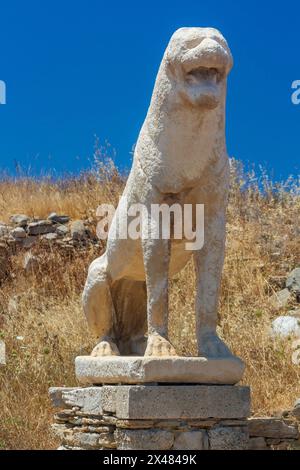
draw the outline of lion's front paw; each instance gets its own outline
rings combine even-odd
[[[153,334],[148,336],[147,347],[145,352],[145,356],[167,357],[170,356],[177,356],[176,350],[175,349],[167,339],[162,336],[158,334]]]
[[[199,340],[199,349],[198,353],[200,357],[201,356],[208,358],[226,358],[234,356],[225,343],[219,338],[217,334],[213,333],[208,333],[201,336]]]
[[[92,357],[111,356],[119,356],[120,354],[118,348],[114,342],[110,339],[109,338],[105,338],[99,342],[93,350],[91,354]]]

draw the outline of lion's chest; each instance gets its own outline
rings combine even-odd
[[[174,125],[162,132],[156,142],[150,135],[146,133],[142,135],[138,143],[137,149],[139,160],[143,169],[151,183],[163,193],[178,193],[194,186],[200,180],[203,173],[212,154],[212,136],[210,132],[204,133],[200,133],[198,128],[194,127],[187,127],[179,132],[175,131],[178,127]]]

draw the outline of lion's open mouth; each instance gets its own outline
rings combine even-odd
[[[214,109],[219,103],[221,91],[221,83],[226,74],[225,69],[214,67],[199,66],[185,73],[185,92],[189,99],[192,103],[209,109]]]
[[[206,84],[211,83],[211,85],[217,85],[222,79],[224,75],[224,71],[220,69],[216,68],[210,68],[201,66],[189,71],[186,75],[186,79],[187,83],[196,85],[200,85],[206,83]]]

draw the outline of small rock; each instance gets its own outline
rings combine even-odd
[[[70,217],[65,215],[58,215],[57,213],[53,212],[48,216],[48,220],[52,221],[53,223],[64,224],[68,223],[70,221]]]
[[[208,450],[208,437],[205,431],[199,430],[200,431],[195,431],[181,432],[175,439],[173,447],[174,450]]]
[[[210,450],[248,450],[249,440],[248,432],[246,427],[218,427],[208,431],[210,446]]]
[[[291,272],[287,279],[286,286],[290,291],[296,294],[299,294],[300,292],[300,268],[297,268]]]
[[[14,224],[19,226],[20,227],[26,227],[28,224],[31,218],[26,215],[22,214],[15,214],[10,217],[11,222]]]
[[[277,318],[272,322],[271,330],[272,328],[272,336],[277,336],[282,338],[295,337],[300,337],[300,320],[294,317],[286,316],[281,316]]]
[[[98,445],[105,448],[106,449],[115,449],[117,445],[116,444],[115,440],[114,435],[106,432],[105,433],[101,433],[99,434],[99,438]]]
[[[158,430],[129,430],[119,429],[115,432],[115,436],[117,444],[117,448],[120,450],[170,450],[172,446],[174,441],[174,434],[168,431]]]
[[[40,235],[55,232],[55,228],[50,220],[41,220],[37,222],[33,222],[28,225],[28,234],[31,235]]]
[[[9,226],[5,224],[2,224],[1,222],[0,227],[0,237],[3,237],[9,234]]]
[[[248,420],[249,428],[249,433],[251,437],[259,437],[279,439],[297,439],[299,436],[298,428],[294,423],[290,422],[284,422],[283,420],[275,418],[252,418]]]
[[[63,225],[58,225],[56,228],[56,233],[60,236],[64,236],[68,234],[69,230],[67,226]]]
[[[274,308],[279,309],[283,308],[288,305],[292,298],[292,296],[288,288],[285,289],[274,294],[270,299],[274,307]]]
[[[69,445],[79,447],[86,449],[93,449],[98,447],[99,439],[99,434],[95,433],[79,432],[74,432],[70,429],[64,425],[56,424],[52,424],[51,427],[52,431],[62,440],[63,445]]]
[[[24,270],[28,273],[34,271],[38,268],[39,264],[39,259],[30,253],[30,252],[25,254],[23,266]]]
[[[21,239],[26,238],[26,231],[21,227],[17,227],[11,231],[11,235],[16,239]]]
[[[73,240],[81,241],[86,239],[87,237],[86,229],[84,224],[82,220],[76,220],[71,223],[71,236]]]
[[[253,437],[255,438],[250,438],[249,442],[249,446],[248,450],[254,451],[255,450],[264,450],[268,449],[266,441],[263,437]]]
[[[58,237],[57,233],[50,233],[43,235],[41,238],[49,241],[56,240]]]

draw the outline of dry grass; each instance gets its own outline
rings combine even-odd
[[[300,394],[300,368],[291,364],[291,342],[275,343],[269,339],[267,332],[270,321],[277,313],[273,310],[269,298],[275,288],[270,281],[272,276],[285,275],[300,263],[300,250],[298,221],[300,208],[299,184],[296,180],[274,188],[264,175],[260,183],[256,181],[253,174],[244,175],[235,161],[232,170],[232,185],[228,219],[228,242],[220,309],[220,332],[235,353],[248,363],[244,382],[252,386],[253,410],[254,414],[266,414],[278,409],[289,408]],[[26,276],[21,268],[23,253],[14,254],[11,261],[11,275],[1,284],[0,305],[0,333],[7,346],[7,367],[1,368],[0,383],[0,448],[13,449],[37,449],[54,448],[57,444],[49,431],[52,413],[47,395],[48,386],[76,385],[73,362],[76,355],[88,353],[94,342],[89,335],[81,309],[80,296],[90,261],[98,255],[93,248],[84,253],[64,254],[55,250],[51,251],[38,247],[42,262],[37,273]],[[45,178],[41,181],[24,178],[13,181],[5,178],[0,183],[0,218],[7,221],[10,214],[19,212],[44,217],[54,210],[78,218],[94,217],[98,203],[110,201],[116,202],[124,183],[114,168],[107,165],[77,178],[67,178],[58,182]],[[193,268],[189,264],[180,275],[171,282],[171,316],[170,335],[178,350],[185,355],[193,354],[195,350],[193,302]],[[258,190],[264,184],[264,192]]]

